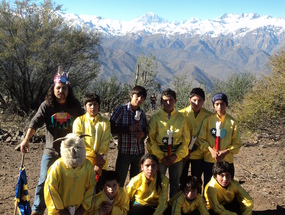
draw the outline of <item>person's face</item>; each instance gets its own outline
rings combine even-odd
[[[215,100],[214,106],[215,110],[219,116],[221,116],[225,115],[226,107],[226,103],[222,100],[217,100],[216,102]]]
[[[195,199],[197,195],[198,192],[197,189],[193,188],[195,189],[188,189],[186,186],[184,189],[184,194],[186,198],[186,199],[190,201]]]
[[[175,103],[176,105],[177,100],[171,96],[167,97],[169,96],[162,96],[161,101],[162,107],[163,105],[163,110],[168,113],[171,113],[174,109]]]
[[[131,106],[135,108],[136,109],[142,105],[145,100],[145,97],[141,95],[139,97],[138,94],[132,94],[134,95],[130,96],[131,100]]]
[[[146,159],[142,165],[141,163],[141,169],[145,176],[148,180],[153,180],[158,169],[158,165],[155,161],[150,159]]]
[[[68,86],[66,84],[62,83],[56,83],[54,87],[54,94],[56,98],[59,103],[65,103],[68,95]]]
[[[231,179],[231,174],[228,172],[224,172],[226,173],[217,174],[216,179],[219,184],[223,187],[227,187],[229,184],[232,178]]]
[[[116,180],[115,179],[113,180],[106,181],[105,185],[104,186],[104,191],[109,199],[112,199],[110,200],[114,199],[114,198],[118,191],[119,187],[119,186]]]
[[[189,98],[189,101],[193,110],[196,112],[199,112],[201,109],[204,103],[204,99],[197,95],[192,96],[194,97]]]
[[[92,102],[87,102],[85,106],[86,111],[89,115],[94,117],[95,116],[98,114],[99,110],[99,105],[97,101],[90,101]]]

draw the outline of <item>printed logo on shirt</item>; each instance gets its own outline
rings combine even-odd
[[[57,112],[51,116],[50,127],[55,128],[61,129],[63,130],[72,128],[72,125],[74,120],[72,116],[69,113],[65,112]]]
[[[226,134],[226,130],[223,128],[221,128],[220,131],[220,138],[224,138]],[[210,131],[213,137],[216,138],[216,128],[212,128]]]

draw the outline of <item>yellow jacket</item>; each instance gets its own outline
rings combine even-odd
[[[112,203],[113,208],[111,214],[112,215],[127,215],[127,214],[129,210],[129,198],[127,192],[123,189],[125,188],[120,187]],[[90,215],[99,215],[99,213],[100,207],[103,202],[108,202],[104,191],[103,189],[100,193],[96,194],[94,199],[93,202],[93,208],[87,213]]]
[[[87,212],[91,207],[93,198],[95,194],[95,184],[96,186],[95,173],[92,164],[86,159],[84,165],[74,168],[67,168],[61,158],[57,159],[53,165],[49,168],[44,188],[44,196],[46,205],[48,210],[48,214],[59,214],[58,210],[66,209],[70,206],[76,206],[76,210],[81,204]]]
[[[253,201],[249,194],[245,191],[237,181],[233,180],[230,183],[227,188],[223,188],[216,180],[213,176],[207,185],[206,185],[204,193],[207,208],[210,209],[210,208],[214,210],[214,212],[220,215],[235,215],[236,213],[226,210],[223,205],[232,202],[235,197],[237,197],[237,199],[241,207],[241,209],[242,215],[251,215],[252,213],[253,205]]]
[[[147,151],[157,156],[160,161],[164,156],[167,156],[167,145],[168,137],[167,130],[171,129],[173,132],[173,140],[172,145],[173,153],[171,154],[176,154],[177,158],[175,163],[183,159],[188,153],[188,144],[190,140],[190,134],[187,130],[186,120],[185,120],[183,115],[174,109],[171,113],[170,119],[168,119],[168,113],[167,113],[161,109],[155,113],[150,119],[148,126],[148,130]]]
[[[224,160],[230,163],[233,163],[234,155],[238,153],[240,148],[242,145],[238,128],[235,119],[226,113],[222,119],[221,127],[220,146],[220,150],[228,149],[231,152],[225,156]],[[216,138],[212,135],[215,131],[216,127],[216,122],[221,121],[217,114],[213,113],[203,121],[202,127],[198,137],[198,144],[200,145],[200,149],[204,152],[204,161],[211,163],[215,163],[215,161],[212,157],[210,152],[208,148],[209,146],[215,149]]]
[[[183,114],[186,119],[188,131],[190,132],[190,142],[192,138],[192,136],[198,137],[202,124],[204,119],[213,113],[204,108],[203,107],[195,118],[195,114],[194,111],[191,106],[191,105],[188,106],[178,111]],[[197,139],[192,149],[191,156],[190,154],[190,159],[195,159],[193,160],[199,159],[203,159],[203,152],[199,149],[198,144],[198,139]]]
[[[199,194],[197,194],[196,198],[191,202],[187,201],[187,200],[183,191],[181,191],[174,195],[169,202],[169,205],[171,205],[171,215],[181,215],[182,213],[185,214],[189,214],[195,210],[198,209],[201,215],[209,215],[209,213],[207,209],[204,201],[201,195]]]
[[[86,157],[93,165],[94,166],[95,165],[94,160],[97,154],[103,154],[107,156],[109,148],[110,143],[111,135],[110,123],[109,120],[103,117],[99,114],[98,114],[94,117],[90,116],[87,112],[86,114],[76,118],[73,124],[73,133],[78,134],[78,135],[85,134],[90,135],[90,137],[84,137],[84,141],[86,148]],[[106,162],[104,166],[103,167],[104,170],[107,170],[108,166],[108,160],[106,156]]]
[[[169,182],[168,178],[165,175],[161,174],[161,180],[162,178],[161,187],[157,192],[156,187],[156,183],[157,175],[156,175],[154,180],[149,184],[148,185],[147,180],[142,172],[132,178],[126,188],[126,190],[129,196],[131,202],[136,202],[141,205],[149,206],[153,206],[156,207],[156,211],[155,211],[154,215],[162,215],[164,211],[167,207],[168,192]]]

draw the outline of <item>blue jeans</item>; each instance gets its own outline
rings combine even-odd
[[[32,207],[32,211],[36,212],[41,213],[43,214],[46,208],[45,202],[44,199],[44,186],[47,174],[47,172],[49,168],[57,159],[57,157],[51,156],[44,154],[43,154],[41,162],[41,169],[37,187],[36,186],[35,192],[34,203]]]
[[[144,154],[138,155],[128,155],[120,153],[118,153],[118,155],[116,163],[116,167],[115,169],[118,173],[120,177],[120,187],[124,187],[125,182],[128,171],[130,165],[130,178],[134,177],[135,176],[139,173],[140,173],[140,160],[143,155]]]
[[[182,173],[183,165],[183,160],[180,161],[173,164],[169,167],[164,166],[164,165],[160,163],[159,166],[159,171],[163,174],[165,174],[167,169],[168,168],[169,172],[169,176],[170,192],[170,198],[174,196],[176,193],[180,191],[180,186],[179,188],[181,173]]]

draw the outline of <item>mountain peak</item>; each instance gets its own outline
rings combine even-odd
[[[139,17],[134,20],[134,21],[141,22],[148,24],[155,23],[164,23],[168,21],[156,15],[156,14],[152,12],[148,12],[146,13],[142,16]]]

